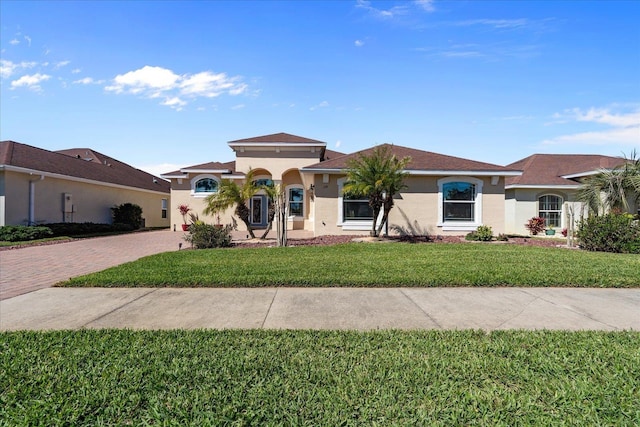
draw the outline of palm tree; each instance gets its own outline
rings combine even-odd
[[[346,194],[367,197],[373,214],[373,221],[371,233],[372,237],[378,237],[388,219],[388,215],[394,204],[393,196],[405,187],[404,179],[407,174],[404,170],[412,158],[408,157],[399,159],[394,155],[388,145],[375,147],[370,156],[361,154],[347,163],[347,183],[343,189]],[[384,212],[380,224],[375,224],[381,210]]]
[[[246,226],[248,232],[253,239],[255,236],[250,221],[250,211],[247,205],[247,201],[259,191],[263,188],[255,184],[254,176],[254,172],[250,169],[246,175],[244,183],[240,185],[233,181],[228,179],[222,179],[219,187],[219,191],[206,197],[205,200],[206,206],[202,213],[207,215],[214,214],[221,212],[235,205],[235,213]]]
[[[622,165],[612,169],[603,169],[597,174],[586,178],[579,189],[577,195],[578,200],[584,202],[595,215],[613,209],[629,211],[629,200],[633,200],[636,205],[640,202],[640,158],[634,149],[628,159],[625,155],[625,160]]]

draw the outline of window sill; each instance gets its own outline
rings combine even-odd
[[[341,227],[342,227],[343,230],[354,231],[360,231],[371,230],[372,226],[372,222],[370,221],[348,221],[337,225]]]
[[[476,231],[478,226],[482,225],[481,224],[469,222],[458,222],[454,223],[450,222],[446,222],[444,223],[439,223],[437,226],[442,228],[442,231],[452,231],[467,232]]]

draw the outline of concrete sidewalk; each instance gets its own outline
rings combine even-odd
[[[359,288],[260,288],[256,289],[128,288],[48,288],[0,301],[0,330],[40,330],[97,328],[176,329],[210,328],[327,329],[367,330],[384,329],[480,329],[489,330],[512,329],[613,330],[640,330],[640,289],[530,288],[395,288],[381,289]]]

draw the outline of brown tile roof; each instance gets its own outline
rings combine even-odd
[[[181,171],[186,170],[194,169],[197,170],[228,170],[230,169],[228,163],[226,164],[219,162],[209,162],[203,164],[195,165],[182,168],[181,167]]]
[[[601,169],[609,169],[620,165],[624,163],[624,159],[620,157],[614,157],[598,155],[547,154],[535,154],[508,165],[507,167],[523,170],[522,176],[509,177],[506,181],[506,186],[515,186],[522,185],[531,186],[542,185],[546,186],[553,185],[575,185],[579,184],[578,180],[563,178],[563,176],[581,174],[586,175],[594,171]]]
[[[322,144],[326,144],[325,142],[289,134],[285,133],[277,133],[275,134],[267,135],[231,141],[230,140],[229,144],[236,143],[263,143],[267,144],[272,143],[287,143],[296,144],[305,143]]]
[[[335,151],[327,149],[325,149],[324,152],[323,159],[322,157],[321,161],[333,160],[332,159],[345,155],[345,153]]]
[[[457,171],[480,172],[494,172],[499,174],[506,172],[518,172],[518,168],[508,168],[503,166],[460,158],[446,155],[414,149],[390,144],[383,144],[380,146],[387,146],[396,157],[403,158],[407,156],[412,158],[406,169],[409,171]],[[370,155],[376,147],[372,147],[355,153],[345,155],[306,167],[303,169],[346,169],[348,161],[355,158],[360,155]]]
[[[170,183],[164,180],[105,155],[86,148],[65,150],[54,152],[12,141],[1,141],[0,146],[0,165],[11,166],[36,171],[89,180],[166,193],[170,193]]]

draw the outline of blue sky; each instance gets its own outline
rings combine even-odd
[[[3,0],[0,4],[1,34],[0,137],[51,150],[85,146],[156,174],[209,161],[228,161],[234,158],[227,141],[274,133],[286,132],[327,142],[327,148],[348,153],[385,142],[503,165],[535,153],[584,153],[623,155],[640,145],[640,1],[291,1],[287,2],[53,1],[34,2]]]

